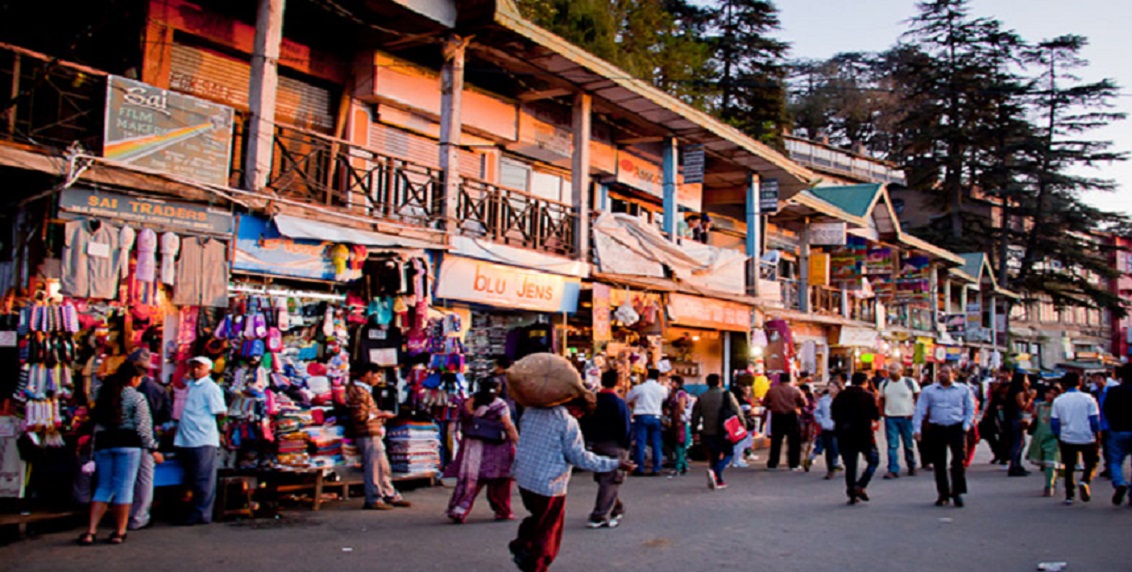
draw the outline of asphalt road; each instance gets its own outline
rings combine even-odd
[[[928,474],[888,481],[877,479],[869,489],[872,502],[846,506],[842,481],[823,481],[820,461],[811,473],[768,472],[759,467],[729,470],[727,491],[708,491],[701,464],[684,478],[631,478],[622,489],[628,515],[618,529],[589,530],[583,527],[596,490],[589,474],[576,474],[571,485],[563,549],[554,571],[645,570],[649,572],[756,569],[762,571],[877,571],[884,570],[951,571],[970,570],[1002,572],[1035,570],[1041,561],[1066,561],[1070,571],[1132,571],[1128,541],[1132,530],[1132,507],[1112,507],[1110,482],[1098,479],[1092,502],[1065,507],[1058,498],[1041,498],[1041,477],[1009,478],[981,454],[969,474],[971,491],[965,508],[934,508],[934,483]],[[321,511],[291,510],[279,519],[183,528],[160,525],[133,533],[123,546],[77,547],[72,542],[78,531],[44,535],[0,548],[0,570],[27,572],[43,570],[158,570],[162,572],[216,570],[374,570],[388,572],[513,570],[506,546],[518,523],[493,521],[483,496],[465,526],[449,525],[443,514],[450,489],[440,487],[407,492],[415,507],[392,512],[360,511],[360,499],[330,504]],[[513,504],[517,514],[524,514],[517,493]]]

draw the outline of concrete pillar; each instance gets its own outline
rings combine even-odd
[[[591,205],[590,144],[592,129],[592,95],[585,93],[576,93],[574,99],[572,125],[573,135],[572,170],[571,179],[573,204],[575,211],[575,236],[577,257],[584,261],[589,260],[590,246],[590,209]]]
[[[465,38],[452,34],[446,39],[442,48],[441,91],[440,160],[440,166],[444,176],[443,212],[442,214],[447,230],[453,230],[457,223],[457,210],[459,194],[458,148],[462,135],[462,94],[464,87],[465,52],[470,38]]]
[[[259,0],[257,9],[256,28],[249,84],[249,106],[251,114],[248,127],[248,142],[245,157],[244,185],[249,190],[256,191],[265,188],[271,170],[278,77],[278,63],[281,47],[285,0]]]
[[[930,301],[932,302],[930,316],[931,324],[929,329],[933,334],[937,334],[940,321],[939,300],[939,288],[938,265],[934,263],[930,267],[929,282]]]
[[[746,224],[747,228],[746,243],[746,254],[748,258],[748,296],[759,297],[759,284],[762,240],[761,235],[762,229],[759,202],[759,174],[751,172],[748,177],[746,192]]]
[[[952,283],[950,278],[944,279],[944,296],[945,300],[944,311],[945,314],[952,314]]]
[[[664,142],[662,152],[663,182],[663,230],[672,242],[676,242],[676,218],[678,214],[677,197],[678,157],[677,139],[669,137]]]
[[[997,320],[997,296],[992,293],[990,297],[990,312],[991,344],[997,347],[998,343]]]

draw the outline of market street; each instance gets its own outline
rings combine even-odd
[[[1132,508],[1111,506],[1109,481],[1097,479],[1093,502],[1064,508],[1059,498],[1040,498],[1041,477],[1010,478],[987,462],[985,446],[970,473],[971,489],[966,509],[933,507],[934,489],[928,473],[892,481],[876,479],[870,488],[871,502],[846,507],[842,481],[823,481],[820,461],[811,473],[768,472],[761,468],[728,470],[729,489],[713,493],[705,487],[702,463],[682,478],[631,478],[622,490],[628,511],[621,528],[591,531],[583,526],[596,489],[588,474],[577,474],[571,484],[563,549],[552,569],[565,572],[597,569],[667,571],[726,569],[745,562],[762,570],[899,570],[953,571],[958,569],[1029,572],[1043,561],[1066,561],[1073,572],[1128,570],[1126,542]],[[23,572],[72,569],[122,571],[143,564],[167,572],[186,570],[378,570],[385,572],[432,570],[489,571],[513,570],[506,547],[518,523],[494,523],[482,495],[466,525],[450,525],[442,514],[451,489],[439,487],[406,493],[416,506],[390,513],[358,510],[361,500],[329,504],[319,513],[301,509],[286,512],[282,521],[215,524],[207,527],[179,528],[162,525],[132,534],[124,546],[77,547],[73,542],[75,531],[47,535],[0,548],[4,569]],[[517,515],[524,515],[517,493],[514,502]]]

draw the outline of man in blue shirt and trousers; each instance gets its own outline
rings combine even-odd
[[[944,506],[951,502],[957,507],[964,507],[963,495],[968,492],[965,474],[966,446],[966,434],[972,427],[975,408],[975,398],[970,388],[964,384],[955,384],[951,367],[944,365],[939,368],[936,383],[923,388],[917,403],[913,421],[914,437],[917,442],[921,441],[930,461],[934,468],[938,496],[935,506]],[[946,463],[949,449],[951,455],[950,464]]]

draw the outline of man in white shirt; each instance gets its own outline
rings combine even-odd
[[[883,476],[885,480],[899,478],[899,448],[903,440],[904,454],[908,475],[913,477],[916,473],[912,420],[915,413],[916,400],[920,392],[920,385],[911,378],[902,375],[901,367],[897,364],[889,366],[890,376],[878,388],[883,413],[885,417],[884,425],[888,451],[888,472]]]
[[[1096,399],[1090,394],[1080,391],[1081,380],[1077,373],[1066,373],[1061,382],[1065,392],[1053,401],[1051,416],[1051,428],[1058,438],[1065,485],[1066,496],[1065,505],[1071,505],[1074,501],[1074,475],[1079,456],[1083,458],[1084,469],[1079,488],[1081,499],[1086,502],[1091,500],[1090,484],[1099,460],[1098,440],[1100,429],[1100,412]]]
[[[184,468],[185,481],[191,490],[193,497],[189,516],[184,523],[189,525],[210,523],[212,518],[217,472],[217,456],[220,443],[219,427],[227,410],[222,391],[209,375],[213,367],[212,361],[206,357],[198,356],[188,360],[188,374],[186,382],[189,390],[179,421],[174,443]]]
[[[668,396],[668,388],[659,383],[660,372],[656,369],[649,369],[646,381],[632,388],[626,396],[626,401],[632,412],[632,423],[634,439],[633,451],[636,468],[634,475],[644,475],[645,450],[650,444],[653,449],[653,465],[650,475],[659,476],[663,460],[661,416],[663,404]]]

